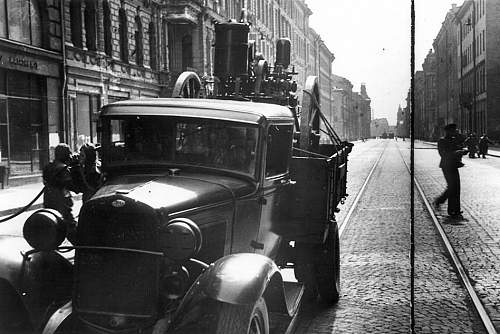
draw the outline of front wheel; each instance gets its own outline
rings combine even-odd
[[[241,333],[244,334],[269,334],[269,319],[267,307],[264,299],[262,297],[253,305],[237,305],[226,303],[221,304],[221,306],[217,326],[216,333],[225,334]]]

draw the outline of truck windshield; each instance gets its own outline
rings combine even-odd
[[[191,165],[233,170],[254,176],[256,168],[256,156],[258,136],[258,126],[232,122],[206,119],[154,116],[116,116],[116,118],[107,118],[103,120],[103,129],[104,161],[111,166],[125,164],[172,164]]]

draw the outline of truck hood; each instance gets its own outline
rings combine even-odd
[[[253,193],[256,188],[256,184],[250,181],[235,177],[192,173],[186,173],[182,175],[170,176],[152,174],[148,175],[140,174],[131,174],[115,177],[110,180],[92,197],[96,199],[118,194],[129,198],[147,205],[154,209],[166,209],[170,212],[175,212],[227,201]]]

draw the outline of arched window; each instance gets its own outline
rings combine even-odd
[[[128,31],[127,26],[128,22],[126,12],[124,8],[120,8],[119,13],[119,30],[120,52],[120,58],[123,62],[128,63],[129,52],[128,45]]]
[[[154,23],[155,22],[150,22],[149,25],[149,47],[150,53],[149,51],[150,57],[150,65],[151,69],[156,70],[158,69],[157,62],[158,64],[157,55],[157,44],[156,27]]]
[[[82,36],[82,25],[81,0],[71,0],[70,5],[70,9],[71,31],[71,40],[74,46],[79,47],[83,47]]]
[[[112,31],[111,12],[109,4],[107,0],[103,0],[103,14],[104,36],[104,48],[105,54],[111,57],[112,55]]]
[[[193,54],[192,49],[192,38],[190,34],[186,35],[182,38],[182,70],[186,70],[188,67],[192,67]]]
[[[95,0],[86,0],[85,5],[84,20],[85,26],[86,46],[88,50],[94,51],[97,49],[96,44],[96,24],[97,26],[96,15]]]
[[[135,18],[135,48],[136,64],[140,66],[143,66],[144,61],[143,46],[143,36],[142,21],[139,15],[138,14]]]

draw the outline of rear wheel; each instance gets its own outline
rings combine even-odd
[[[253,305],[237,305],[225,303],[222,304],[217,325],[216,333],[225,334],[239,333],[246,334],[269,334],[269,320],[267,308],[265,301],[262,297]]]
[[[316,281],[319,295],[323,301],[329,304],[337,303],[340,293],[340,250],[338,229],[334,223],[330,228],[325,242],[317,252],[315,262],[315,268]]]
[[[328,304],[333,304],[338,301],[340,293],[340,253],[338,229],[335,223],[330,226],[326,240],[323,244],[314,244],[298,243],[296,247],[297,256],[294,269],[297,280],[305,285],[305,294],[308,299],[314,299],[319,295],[322,301]]]

